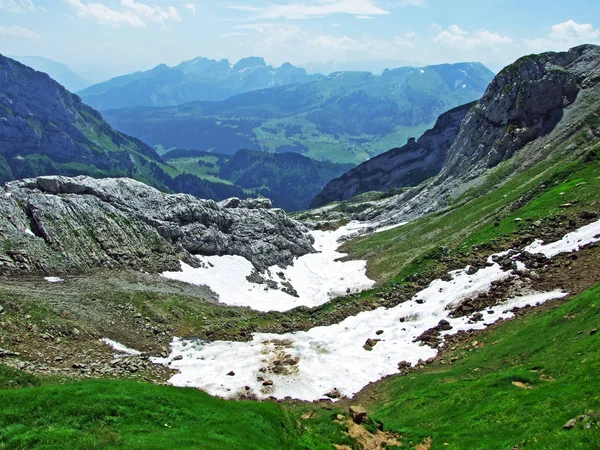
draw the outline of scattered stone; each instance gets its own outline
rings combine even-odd
[[[594,329],[592,330],[591,330],[589,334],[592,335],[594,335],[598,333],[598,329]]]
[[[336,388],[333,389],[333,390],[325,394],[326,397],[333,399],[337,399],[341,398],[342,395],[340,391]]]
[[[262,383],[264,387],[265,386],[271,386],[273,385],[273,381],[271,380],[266,380]]]
[[[402,361],[398,363],[398,369],[402,375],[404,375],[408,374],[409,371],[413,364],[407,361]]]
[[[369,338],[365,343],[363,346],[364,349],[368,351],[372,351],[373,347],[379,342],[382,340],[378,339],[373,339]]]
[[[350,405],[349,412],[352,419],[356,424],[360,424],[363,423],[367,416],[367,411],[361,406],[353,406],[355,405],[351,406]]]
[[[235,376],[235,372],[233,371],[229,371],[231,372],[227,373],[227,376]]]
[[[453,328],[447,320],[441,319],[443,320],[440,320],[437,326],[438,329],[442,331],[448,331],[452,329],[454,329]]]
[[[384,333],[384,330],[378,330],[377,332],[376,330],[376,335],[380,335]]]
[[[183,355],[178,355],[174,357],[173,360],[174,361],[179,361],[183,359]]]
[[[563,429],[568,430],[572,429],[575,427],[576,423],[576,419],[572,419],[563,425]]]
[[[315,413],[314,411],[308,411],[301,416],[301,420],[307,420],[313,417]]]

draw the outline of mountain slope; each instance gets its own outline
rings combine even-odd
[[[217,61],[201,58],[190,60],[173,67],[162,64],[150,70],[121,76],[89,87],[78,93],[86,103],[101,111],[136,106],[172,106],[194,101],[220,101],[235,95],[254,90],[274,86],[315,81],[323,77],[319,75],[308,75],[304,69],[297,68],[287,63],[278,68],[267,65],[262,58],[250,57],[241,60],[233,66],[226,60]]]
[[[395,203],[396,209],[385,217],[406,220],[443,207],[469,189],[485,184],[487,171],[503,161],[509,161],[523,149],[527,150],[521,165],[512,169],[517,172],[533,166],[549,156],[545,144],[563,139],[579,127],[587,127],[588,118],[598,113],[598,106],[600,74],[600,46],[583,45],[561,53],[552,52],[524,57],[502,70],[493,80],[483,97],[463,121],[459,134],[449,150],[447,159],[438,177],[429,184],[400,196]]]
[[[165,173],[160,168],[161,160],[154,150],[138,140],[115,131],[104,121],[99,113],[81,102],[80,98],[70,93],[46,74],[38,72],[18,62],[0,55],[0,181],[49,174],[105,176],[109,175],[134,177],[162,187]]]
[[[406,68],[387,71],[381,76],[357,72],[339,72],[317,82],[271,88],[247,93],[217,103],[199,102],[165,108],[131,108],[104,112],[106,120],[118,129],[133,135],[152,145],[161,145],[165,148],[185,148],[231,154],[241,148],[278,152],[297,152],[316,159],[357,164],[425,131],[441,113],[479,98],[493,77],[492,73],[477,62],[416,68]]]
[[[432,129],[427,131],[417,140],[411,139],[405,146],[388,151],[365,162],[336,179],[330,181],[311,203],[311,207],[318,207],[336,201],[348,200],[357,195],[372,191],[386,192],[395,189],[414,186],[431,177],[437,175],[443,166],[448,150],[458,134],[462,122],[469,110],[475,103],[470,103],[459,107],[441,115]]]
[[[47,73],[52,78],[65,87],[69,91],[74,92],[88,87],[91,83],[81,76],[74,72],[67,65],[39,56],[21,56],[12,58],[38,71]]]

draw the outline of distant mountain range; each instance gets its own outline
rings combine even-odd
[[[121,76],[92,86],[79,92],[84,102],[101,111],[138,106],[172,106],[195,101],[221,101],[238,94],[269,87],[298,83],[304,83],[322,79],[323,75],[308,75],[305,70],[286,63],[278,68],[266,64],[263,58],[255,57],[244,58],[234,65],[225,59],[218,61],[199,57],[172,67],[162,64],[150,70]]]
[[[479,63],[460,63],[414,68],[410,67],[387,70],[380,76],[364,72],[338,72],[314,82],[275,87],[249,92],[218,102],[192,102],[181,105],[161,108],[135,107],[104,112],[104,118],[116,128],[139,138],[151,145],[166,148],[184,148],[230,154],[242,148],[282,153],[287,152],[301,153],[314,159],[357,164],[405,142],[411,137],[417,137],[433,125],[437,117],[447,110],[480,98],[495,74]],[[122,99],[130,95],[129,88],[123,86]],[[93,87],[83,92],[89,92],[97,87]],[[253,65],[263,66],[260,61]]]
[[[69,91],[74,92],[85,88],[91,85],[91,83],[83,77],[73,71],[66,65],[44,57],[36,56],[12,56],[12,58],[38,71],[46,73],[52,78],[63,86]]]
[[[304,209],[328,181],[345,173],[351,166],[320,162],[295,154],[271,154],[242,150],[233,156],[201,154],[183,151],[172,152],[163,159],[150,147],[137,139],[116,131],[106,123],[98,112],[81,102],[79,97],[72,94],[46,74],[38,72],[14,60],[0,55],[0,183],[16,179],[49,175],[89,175],[95,177],[131,177],[162,190],[189,193],[203,198],[219,200],[235,196],[242,198],[262,195],[270,197],[275,206],[291,210]]]
[[[299,64],[299,67],[306,69],[308,73],[318,73],[328,75],[335,72],[346,71],[371,72],[376,75],[380,75],[387,69],[409,66],[415,67],[421,65],[417,63],[400,60],[368,60],[366,61],[347,61],[343,62],[333,61],[312,61],[307,63]]]

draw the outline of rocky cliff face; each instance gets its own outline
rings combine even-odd
[[[241,255],[251,261],[258,270],[274,265],[287,266],[294,258],[313,251],[313,238],[305,227],[287,217],[281,209],[271,209],[269,200],[230,200],[220,205],[211,200],[202,200],[186,194],[164,194],[155,189],[130,179],[106,179],[98,180],[83,176],[71,178],[53,176],[9,182],[0,190],[0,273],[41,273],[48,274],[77,271],[87,271],[97,267],[127,267],[156,272],[179,269],[179,259],[195,266],[193,254],[212,255]]]
[[[462,122],[469,110],[475,104],[471,103],[451,110],[441,115],[432,129],[427,131],[418,140],[412,139],[402,147],[393,149],[369,160],[359,165],[342,176],[331,181],[326,186],[311,203],[311,207],[318,207],[334,201],[347,200],[362,193],[373,191],[387,192],[393,189],[415,186],[429,178],[438,174],[442,168],[449,149],[458,134]]]
[[[160,157],[150,147],[111,128],[98,112],[82,103],[79,97],[72,94],[44,73],[38,72],[16,61],[0,55],[0,182],[23,177],[51,174],[73,175],[78,174],[122,176],[126,175],[154,181],[150,174],[142,174],[135,164],[139,161],[160,161]]]
[[[387,205],[384,213],[375,212],[371,215],[385,221],[405,221],[442,208],[466,190],[481,183],[487,170],[510,158],[530,143],[535,149],[535,153],[544,155],[544,146],[542,141],[578,122],[586,115],[598,109],[598,90],[600,79],[600,46],[584,45],[559,53],[548,53],[524,57],[502,70],[491,83],[483,97],[467,115],[462,124],[458,135],[448,152],[448,156],[440,173],[434,180],[409,191]]]

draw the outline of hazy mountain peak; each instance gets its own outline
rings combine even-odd
[[[265,60],[261,57],[254,57],[250,57],[244,58],[239,61],[234,65],[233,69],[236,73],[245,69],[252,69],[263,68],[267,67]]]
[[[75,91],[83,89],[90,85],[90,82],[78,74],[74,72],[65,64],[40,56],[12,56],[10,57],[40,72],[46,73],[52,78],[69,90],[71,91]]]

